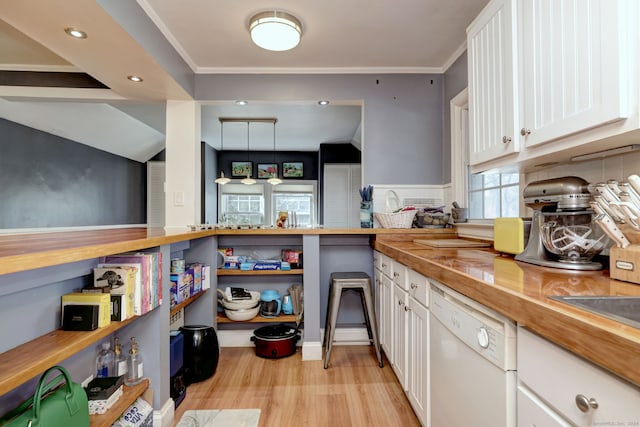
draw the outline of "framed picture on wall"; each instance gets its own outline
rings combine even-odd
[[[262,163],[258,163],[258,179],[266,179],[278,176],[278,163],[268,163],[264,164]]]
[[[248,175],[252,175],[252,161],[245,161],[243,162],[232,162],[232,177],[245,177]]]
[[[303,162],[283,162],[283,178],[301,178],[304,176],[303,169]]]

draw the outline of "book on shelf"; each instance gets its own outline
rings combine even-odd
[[[147,313],[162,304],[162,259],[160,252],[141,253],[139,252],[113,255],[102,258],[102,262],[98,265],[101,267],[128,266],[133,266],[137,267],[140,273],[139,281],[136,281],[134,312],[137,316]]]
[[[77,305],[98,306],[98,328],[109,325],[111,321],[110,304],[110,294],[106,293],[90,293],[74,292],[63,295],[61,298],[63,322],[64,324],[64,315],[65,307],[72,305]]]

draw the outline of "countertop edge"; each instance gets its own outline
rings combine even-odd
[[[404,250],[389,242],[376,241],[374,248],[384,254],[428,277],[438,281],[484,305],[502,314],[541,336],[575,354],[607,370],[636,385],[640,385],[640,368],[632,354],[640,354],[640,334],[614,321],[578,309],[547,304],[505,288],[485,282],[432,260],[413,254],[411,250]]]

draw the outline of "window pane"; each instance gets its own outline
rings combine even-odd
[[[500,185],[500,174],[490,173],[486,173],[488,174],[484,174],[484,188],[496,187]]]
[[[484,193],[483,202],[484,200],[484,218],[495,218],[499,216],[501,211],[500,206],[500,197],[501,193],[499,188],[487,190]]]
[[[483,218],[483,211],[482,192],[470,192],[469,195],[469,218],[478,219]]]
[[[482,188],[483,178],[484,177],[480,174],[476,174],[474,175],[470,175],[469,182],[469,190],[477,190]]]
[[[502,188],[502,217],[519,217],[519,186],[509,186]]]
[[[519,174],[517,173],[505,173],[501,175],[501,183],[503,186],[513,184],[518,184],[519,182]]]

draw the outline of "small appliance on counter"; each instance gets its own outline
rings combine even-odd
[[[608,246],[610,240],[593,220],[594,214],[590,207],[591,195],[586,181],[580,177],[569,176],[532,182],[525,187],[523,194],[525,204],[533,210],[530,235],[525,250],[516,256],[516,260],[547,267],[575,270],[599,270],[603,268],[601,263],[592,261],[592,258]]]

